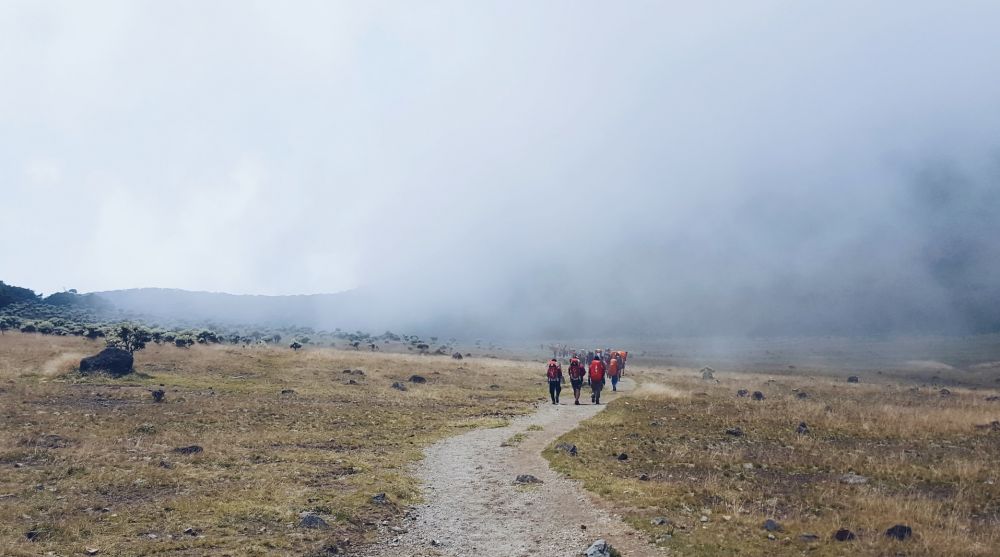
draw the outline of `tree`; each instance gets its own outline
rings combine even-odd
[[[147,342],[151,341],[151,335],[149,331],[143,327],[133,324],[120,324],[113,328],[107,338],[107,346],[120,348],[127,351],[132,354],[137,351],[144,349]]]

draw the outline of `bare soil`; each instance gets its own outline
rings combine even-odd
[[[618,516],[607,511],[575,481],[551,469],[540,453],[557,438],[604,409],[604,405],[591,405],[586,387],[580,407],[573,405],[572,391],[564,388],[561,404],[540,403],[536,412],[516,420],[506,427],[476,430],[438,442],[427,449],[416,473],[423,486],[423,503],[415,507],[404,522],[405,532],[387,531],[387,538],[378,545],[369,548],[369,555],[462,556],[467,555],[507,557],[532,555],[561,556],[579,555],[596,539],[605,538],[625,555],[632,557],[659,553]],[[514,479],[521,474],[530,474],[541,480],[541,484],[519,485]],[[605,397],[610,402],[635,386],[626,380],[617,395],[609,391]]]

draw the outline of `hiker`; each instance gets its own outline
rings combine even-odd
[[[612,357],[609,362],[607,373],[611,379],[611,383],[613,387],[613,391],[616,392],[620,374],[619,369],[619,361],[617,357]]]
[[[583,379],[586,374],[586,371],[580,360],[576,357],[571,358],[568,372],[575,399],[574,405],[580,405],[579,399],[581,394]]]
[[[549,387],[549,393],[553,404],[558,404],[561,390],[561,386],[564,381],[563,373],[560,365],[557,360],[554,358],[549,361],[546,374]]]
[[[591,399],[594,404],[600,404],[600,394],[604,385],[605,377],[605,367],[600,357],[596,355],[594,359],[591,363],[589,369],[589,380],[592,391],[592,395]]]

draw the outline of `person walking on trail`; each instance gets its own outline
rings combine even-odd
[[[619,381],[620,374],[619,365],[619,361],[616,357],[612,357],[609,362],[607,373],[610,377],[614,393],[617,391],[617,385]]]
[[[605,367],[602,360],[598,357],[596,355],[589,368],[589,380],[592,391],[592,395],[591,399],[594,404],[600,404],[600,396],[605,380]]]
[[[561,366],[555,358],[554,358],[549,361],[546,374],[549,387],[549,393],[553,404],[558,404],[561,390],[561,386],[564,381],[564,378]]]
[[[573,391],[575,400],[574,405],[580,405],[579,399],[581,394],[583,381],[586,374],[586,370],[579,359],[576,357],[570,358],[570,363],[568,373]]]

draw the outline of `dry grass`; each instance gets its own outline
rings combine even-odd
[[[529,410],[541,389],[520,379],[537,376],[533,365],[493,360],[440,358],[330,350],[244,349],[219,346],[184,349],[153,346],[137,354],[136,373],[127,378],[81,377],[69,371],[80,355],[97,352],[101,345],[77,338],[8,334],[0,338],[0,555],[80,554],[89,546],[108,556],[165,553],[184,555],[241,555],[310,554],[365,543],[418,498],[418,487],[406,472],[426,444],[469,427],[503,424],[509,417]],[[298,529],[299,513],[316,512],[332,526],[327,530]],[[424,385],[407,384],[405,393],[389,387],[416,372],[429,380]],[[197,444],[205,451],[184,456],[173,449]],[[166,389],[166,402],[153,403],[149,390]],[[387,505],[372,501],[373,494],[387,493]],[[344,369],[362,369],[365,375],[343,374]],[[35,542],[25,538],[28,531],[39,532]]]
[[[644,383],[632,397],[618,399],[603,412],[559,440],[579,446],[578,458],[550,450],[545,453],[553,464],[620,508],[627,520],[649,534],[651,540],[677,554],[690,555],[848,555],[996,555],[1000,549],[1000,431],[974,427],[1000,419],[1000,403],[984,400],[996,392],[951,387],[951,395],[941,395],[939,389],[901,384],[847,384],[843,378],[717,373],[720,383],[701,381],[693,370],[647,371],[637,378]],[[899,522],[913,527],[914,538],[901,543],[886,539],[882,532]],[[761,526],[767,517],[780,521],[785,529],[770,540]],[[851,470],[868,478],[867,485],[845,485],[838,480]],[[859,538],[843,544],[830,538],[839,528],[850,528]],[[760,402],[734,396],[739,388],[762,391],[767,398]],[[649,519],[662,516],[671,519],[673,525],[653,526]],[[796,434],[796,426],[804,420],[812,431],[807,435]],[[725,433],[736,426],[745,433],[741,438]],[[805,533],[819,536],[817,542],[799,539]],[[623,451],[629,458],[623,462],[614,457]]]

